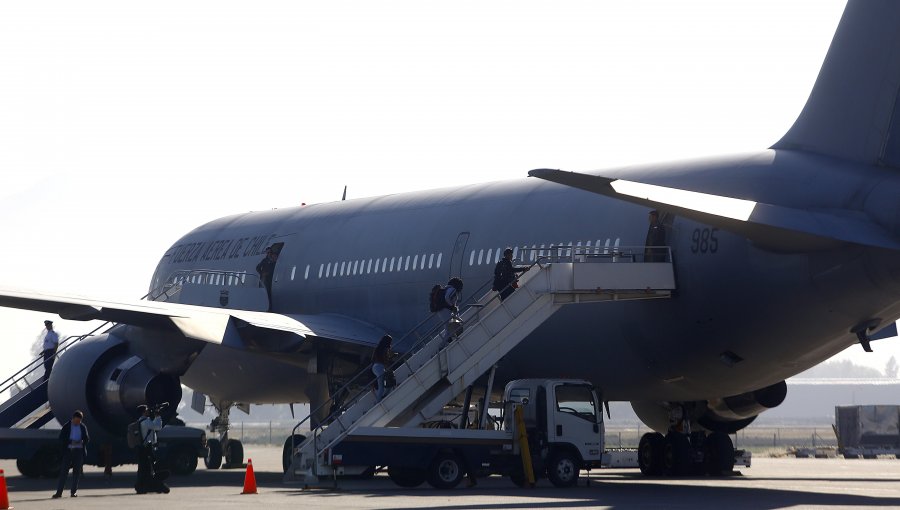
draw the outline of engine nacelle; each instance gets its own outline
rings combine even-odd
[[[734,433],[744,428],[754,421],[759,414],[768,409],[776,407],[782,403],[786,396],[786,382],[782,382],[757,390],[739,395],[705,401],[664,403],[648,401],[632,402],[633,409],[642,422],[658,432],[665,433],[668,429],[670,412],[674,406],[682,406],[691,422],[692,428],[700,427],[712,432]]]
[[[99,426],[112,436],[123,436],[128,423],[138,416],[137,406],[141,404],[157,404],[168,401],[171,405],[166,412],[174,416],[176,406],[182,395],[179,379],[174,376],[160,373],[150,369],[142,359],[131,354],[126,343],[114,335],[102,335],[96,338],[79,342],[62,353],[53,367],[48,387],[48,395],[51,408],[58,421],[65,423],[76,409],[80,409],[86,414],[85,418],[92,431]]]

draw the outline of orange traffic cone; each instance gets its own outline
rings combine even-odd
[[[254,472],[252,464],[252,459],[248,459],[247,467],[245,475],[244,485],[243,489],[242,494],[257,494],[257,486]]]
[[[8,496],[7,486],[5,478],[4,471],[0,468],[0,509],[4,510],[7,509],[14,509],[10,504]]]

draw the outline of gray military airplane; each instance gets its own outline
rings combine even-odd
[[[186,234],[164,253],[150,283],[151,301],[115,302],[10,291],[0,291],[1,306],[53,312],[66,319],[113,321],[117,326],[100,337],[74,345],[59,361],[49,381],[49,401],[57,417],[82,407],[111,434],[123,429],[138,402],[180,399],[180,382],[209,396],[224,420],[232,403],[322,403],[336,383],[364,368],[374,345],[385,332],[400,337],[428,313],[428,289],[454,275],[464,279],[469,294],[489,279],[504,247],[513,246],[521,259],[561,245],[593,253],[645,243],[648,210],[659,210],[677,277],[677,293],[670,299],[581,305],[559,311],[524,340],[500,365],[497,379],[562,376],[592,380],[609,400],[630,401],[646,424],[665,431],[673,404],[689,408],[693,428],[732,433],[784,399],[785,379],[811,367],[859,341],[868,350],[871,334],[900,318],[900,120],[900,3],[884,0],[850,0],[808,102],[793,127],[769,149],[737,155],[579,173],[545,169],[530,171],[532,178],[233,215],[212,221]],[[268,248],[272,248],[270,298],[255,271]]]

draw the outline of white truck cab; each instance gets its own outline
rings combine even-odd
[[[591,383],[581,380],[559,379],[521,379],[508,383],[504,392],[506,407],[503,429],[514,430],[511,408],[518,404],[523,405],[523,415],[535,472],[540,473],[545,471],[551,482],[558,486],[567,486],[576,483],[580,469],[599,468],[603,457],[605,431],[602,412],[602,400]]]

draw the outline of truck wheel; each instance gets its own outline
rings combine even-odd
[[[212,470],[220,468],[222,463],[222,448],[220,440],[216,439],[210,439],[207,441],[208,453],[204,460],[205,465],[207,468]]]
[[[16,465],[20,473],[24,476],[30,478],[38,478],[41,476],[42,472],[36,460],[36,456],[28,458],[20,458],[16,460]]]
[[[642,474],[646,476],[660,476],[663,472],[663,451],[665,442],[665,438],[661,433],[645,433],[640,440],[638,452],[639,466]]]
[[[720,476],[731,472],[734,467],[734,449],[732,441],[728,435],[720,432],[715,432],[706,437],[704,444],[704,466],[706,473],[712,476]]]
[[[547,471],[548,478],[555,487],[570,487],[575,485],[578,481],[581,464],[579,458],[574,454],[568,451],[555,451],[548,460]]]
[[[447,452],[438,454],[429,467],[427,479],[428,483],[433,487],[439,489],[451,489],[456,487],[461,481],[464,475],[465,470],[459,457],[455,454],[451,452]]]
[[[242,467],[244,458],[243,445],[239,440],[235,440],[229,439],[225,448],[226,452],[226,457],[225,459],[227,467]]]
[[[168,463],[173,474],[183,476],[192,474],[196,470],[198,463],[198,458],[196,452],[189,448],[179,448],[173,454]]]
[[[425,482],[425,475],[422,470],[411,468],[388,466],[388,476],[398,486],[406,488],[413,488],[418,486]]]
[[[687,474],[690,468],[691,460],[691,447],[689,439],[683,434],[676,432],[670,432],[665,439],[663,454],[663,469],[665,474],[671,476],[683,476]]]
[[[293,439],[293,445],[298,446],[306,440],[305,436],[299,434],[295,434],[290,436],[285,440],[283,448],[283,472],[286,473],[290,467],[292,460],[292,437]]]

